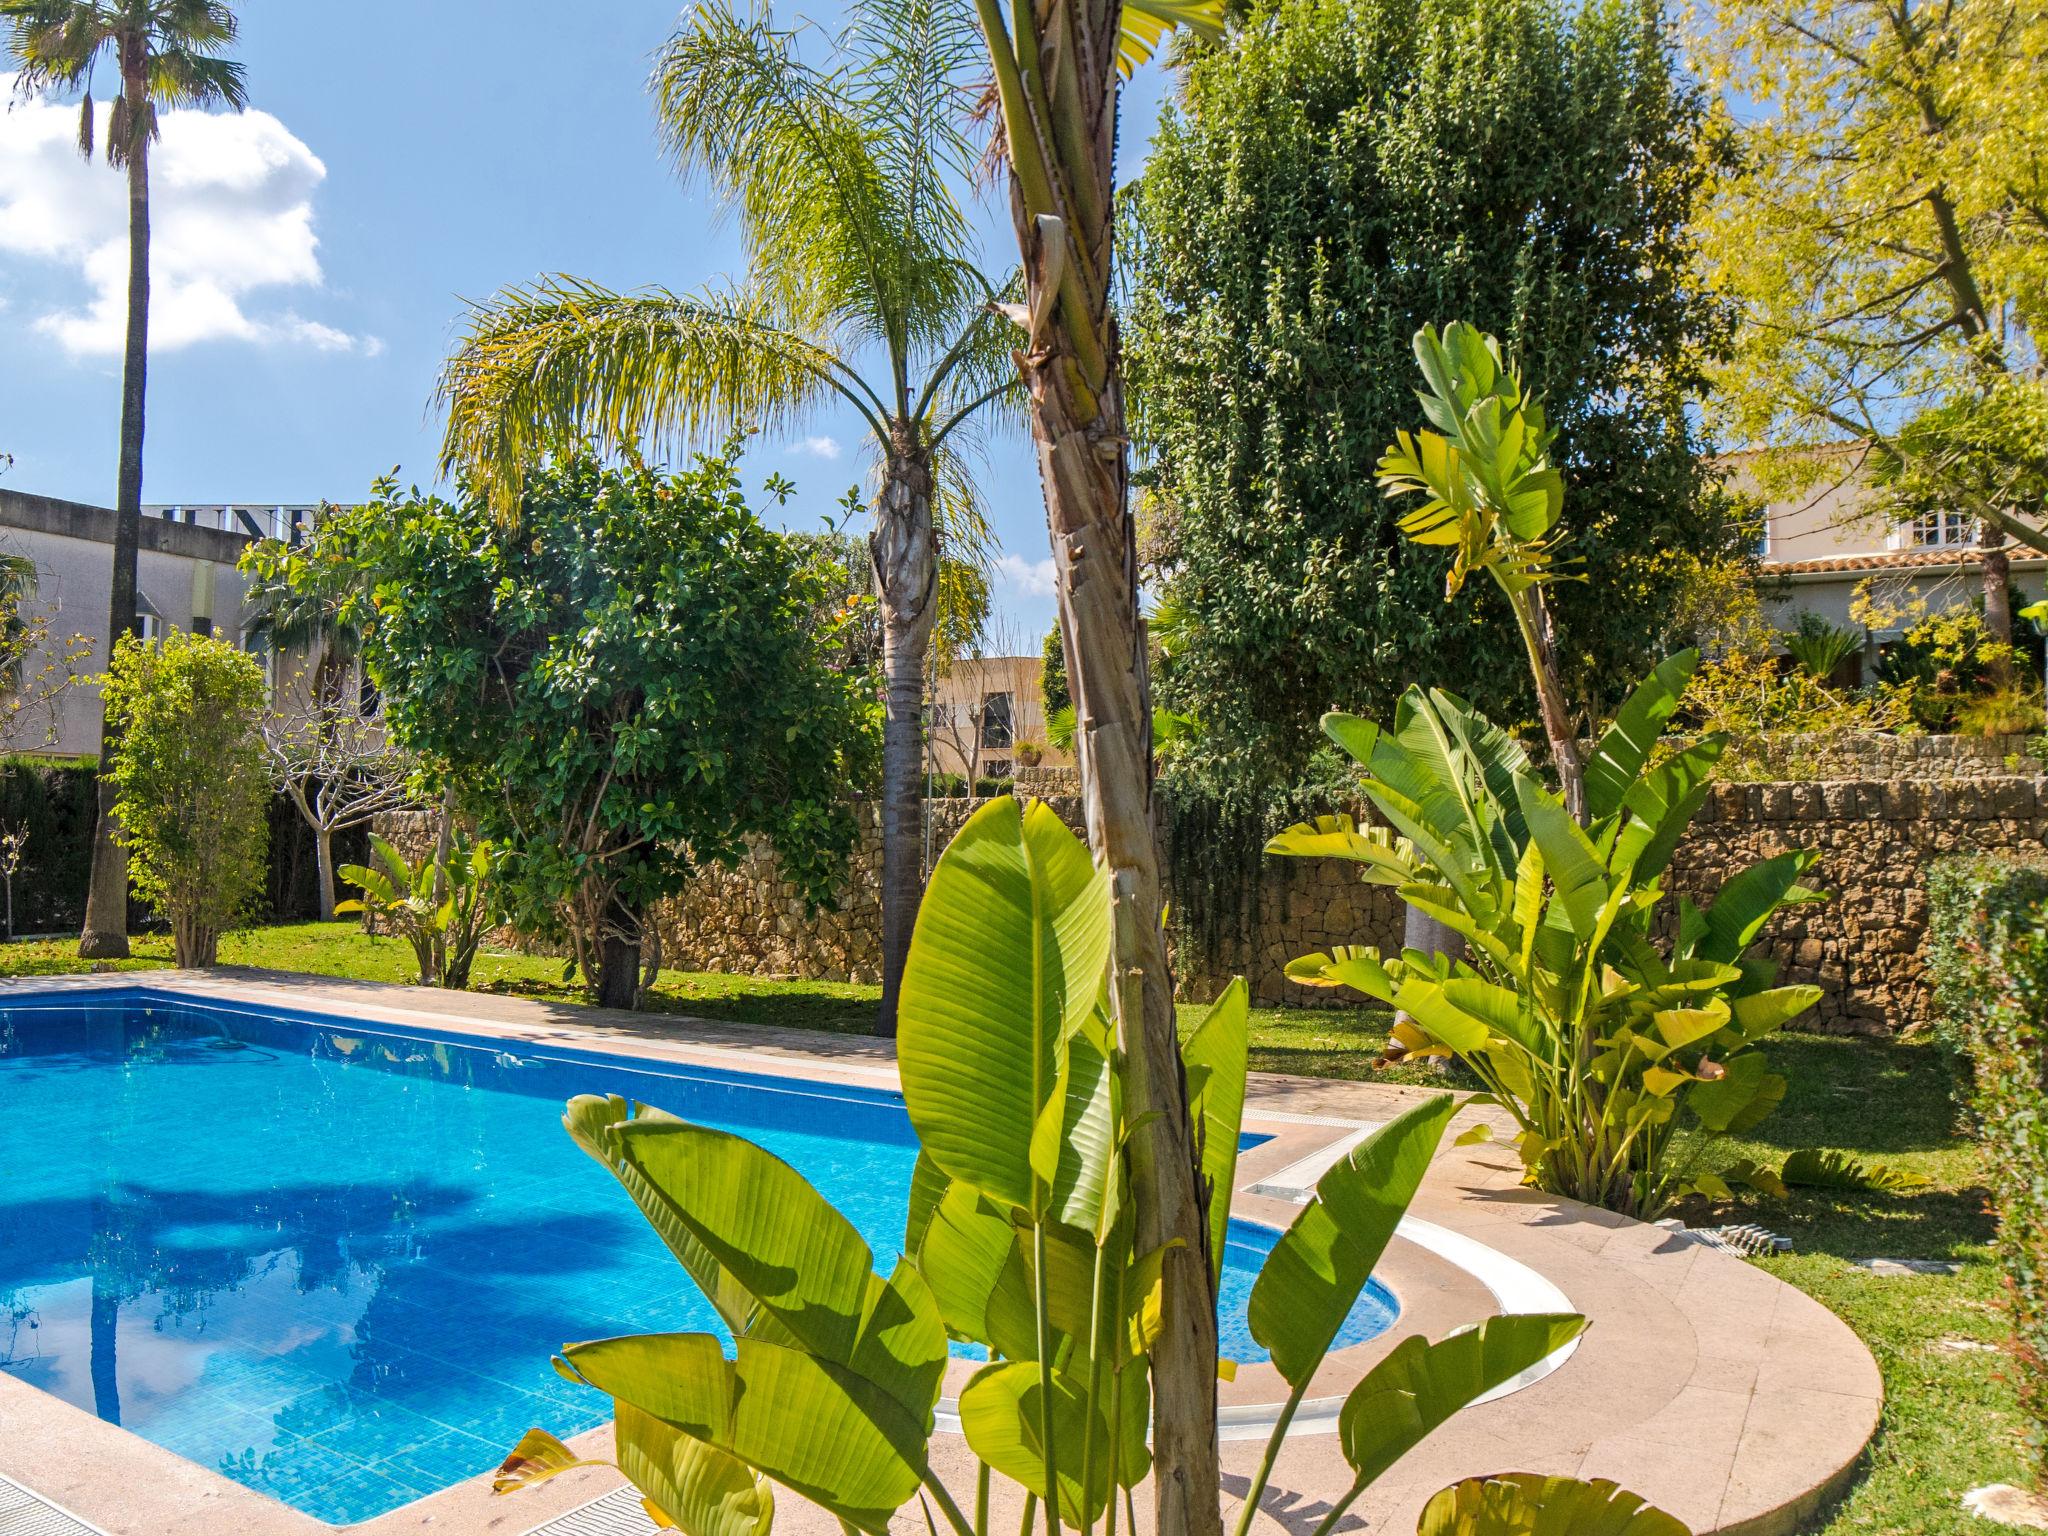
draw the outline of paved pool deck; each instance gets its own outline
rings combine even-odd
[[[1742,1260],[1634,1221],[1520,1187],[1520,1162],[1504,1142],[1455,1147],[1457,1133],[1498,1110],[1461,1111],[1379,1273],[1403,1304],[1390,1333],[1329,1358],[1281,1455],[1255,1529],[1307,1536],[1349,1480],[1334,1435],[1334,1403],[1398,1339],[1419,1331],[1432,1337],[1500,1310],[1544,1310],[1563,1301],[1591,1321],[1582,1341],[1538,1379],[1461,1414],[1398,1465],[1352,1508],[1338,1529],[1408,1532],[1430,1493],[1462,1477],[1503,1470],[1611,1478],[1672,1512],[1699,1536],[1784,1536],[1843,1487],[1877,1425],[1883,1390],[1875,1362],[1851,1330],[1818,1302]],[[299,1513],[0,1372],[0,1474],[106,1536],[324,1536],[338,1529],[374,1536],[526,1536],[592,1503],[622,1482],[609,1471],[577,1471],[515,1496],[497,1497],[477,1478],[373,1520],[337,1529]],[[224,967],[212,972],[135,972],[0,982],[0,1007],[8,992],[134,987],[341,1012],[361,1020],[423,1025],[536,1047],[598,1049],[663,1061],[894,1088],[893,1048],[879,1040]],[[1431,1093],[1428,1089],[1252,1074],[1245,1125],[1271,1138],[1241,1156],[1233,1214],[1284,1227],[1316,1173],[1363,1131]],[[1223,1388],[1226,1506],[1246,1491],[1281,1384],[1269,1366],[1251,1366]],[[959,1436],[941,1432],[933,1443],[934,1470],[971,1506],[973,1462]],[[836,1536],[837,1523],[788,1493],[778,1500],[778,1531]],[[895,1522],[903,1536],[926,1530],[915,1505]],[[572,1443],[601,1455],[609,1433],[598,1429]],[[1015,1519],[999,1490],[997,1513]]]

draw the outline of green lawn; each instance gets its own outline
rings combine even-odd
[[[1755,1196],[1712,1220],[1751,1220],[1794,1238],[1793,1255],[1759,1262],[1836,1310],[1870,1345],[1884,1373],[1887,1397],[1882,1427],[1846,1500],[1809,1529],[1830,1536],[1959,1536],[1988,1528],[1965,1517],[1958,1503],[1965,1489],[1987,1482],[2023,1479],[2019,1413],[1998,1352],[1944,1347],[1958,1342],[2001,1343],[2000,1284],[1987,1247],[1990,1231],[1975,1151],[1957,1132],[1956,1081],[1949,1059],[1933,1044],[1788,1034],[1770,1049],[1774,1063],[1792,1082],[1787,1101],[1756,1139],[1733,1152],[1773,1163],[1800,1145],[1837,1148],[1914,1170],[1932,1183],[1912,1197],[1802,1193],[1782,1202]],[[717,1019],[845,1032],[868,1029],[877,992],[873,987],[664,971],[649,1007]],[[1261,1070],[1350,1079],[1441,1081],[1420,1068],[1375,1069],[1388,1016],[1371,1010],[1257,1009],[1252,1014],[1252,1066]],[[351,923],[282,925],[233,936],[222,945],[224,963],[380,980],[409,981],[410,951],[396,940],[367,938]],[[488,953],[476,963],[478,989],[557,1001],[581,1001],[556,961]],[[67,943],[26,943],[0,948],[0,974],[51,974],[86,969]],[[1959,1260],[1963,1270],[1953,1277],[1884,1278],[1856,1269],[1853,1259],[1878,1256]],[[168,941],[150,938],[123,970],[167,966]],[[1182,1028],[1192,1027],[1204,1010],[1183,1008]]]

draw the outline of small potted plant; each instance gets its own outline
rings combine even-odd
[[[1014,744],[1014,753],[1019,766],[1036,768],[1043,761],[1043,748],[1039,742],[1021,739]]]

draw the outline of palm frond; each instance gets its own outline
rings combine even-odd
[[[470,310],[468,328],[441,375],[437,397],[450,411],[441,455],[444,469],[465,471],[502,498],[515,489],[525,468],[564,436],[589,437],[604,451],[646,443],[657,452],[673,451],[746,423],[782,429],[829,389],[839,389],[872,419],[833,352],[780,320],[759,295],[743,291],[686,298],[658,288],[623,294],[562,275],[508,289]]]
[[[1026,404],[1014,354],[1023,334],[999,306],[1021,304],[1024,294],[1021,269],[1013,269],[1001,286],[968,313],[949,353],[934,367],[921,408],[927,412],[933,437],[942,442],[954,431],[987,416],[1016,417]]]
[[[708,0],[694,9],[657,59],[652,82],[664,139],[682,173],[701,172],[741,220],[754,281],[809,334],[826,334],[828,327],[886,347],[899,377],[913,348],[933,341],[933,317],[958,305],[967,289],[957,265],[969,239],[965,219],[949,198],[909,219],[903,202],[934,197],[941,175],[928,168],[910,172],[910,192],[898,185],[903,167],[884,163],[884,154],[908,153],[911,165],[942,165],[942,152],[887,150],[886,89],[855,60],[824,71],[800,57],[797,32],[779,28],[765,7],[741,16],[721,0]]]
[[[938,553],[942,561],[952,561],[976,571],[986,580],[991,574],[1000,546],[979,488],[988,468],[977,452],[965,450],[957,439],[932,449],[933,523]]]

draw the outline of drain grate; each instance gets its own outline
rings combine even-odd
[[[0,1476],[0,1536],[106,1536],[103,1532],[7,1478]]]
[[[524,1536],[660,1536],[660,1530],[644,1510],[639,1492],[629,1485],[614,1490],[553,1520],[531,1529]],[[13,1536],[5,1524],[0,1522],[0,1536]]]

